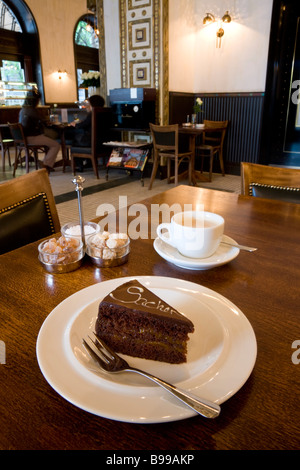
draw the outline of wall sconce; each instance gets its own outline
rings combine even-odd
[[[224,35],[224,29],[220,26],[216,33],[216,47],[220,48],[221,46],[221,40]],[[214,15],[210,13],[206,13],[206,15],[203,20],[203,24],[206,25],[210,24],[216,21]],[[226,11],[222,18],[221,22],[223,23],[227,23],[227,24],[231,22],[231,16],[230,16],[228,11]]]
[[[226,12],[222,18],[222,22],[226,23],[230,23],[231,21],[231,16],[230,16],[228,11],[226,11]]]
[[[210,24],[215,21],[215,17],[211,13],[207,13],[203,20],[203,24],[206,25]]]
[[[60,80],[67,75],[67,72],[65,71],[58,70],[57,73],[58,79]]]
[[[221,47],[221,40],[224,34],[224,29],[220,27],[217,32],[216,35],[217,36],[216,43],[216,47],[219,48]]]

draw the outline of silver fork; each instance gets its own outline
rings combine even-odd
[[[87,340],[83,339],[83,343],[93,359],[95,359],[102,369],[110,373],[125,372],[125,371],[138,373],[151,380],[162,387],[177,398],[183,402],[199,414],[208,418],[214,418],[218,416],[221,410],[220,406],[215,403],[205,399],[201,399],[194,396],[185,391],[179,389],[173,385],[151,374],[136,368],[132,367],[122,358],[113,351],[95,334],[96,340],[92,340],[89,336]]]

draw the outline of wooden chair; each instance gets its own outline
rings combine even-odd
[[[104,159],[109,156],[109,150],[102,143],[110,140],[110,136],[112,125],[112,112],[111,108],[101,107],[92,107],[92,126],[91,147],[82,147],[68,146],[71,157],[71,164],[73,173],[75,176],[75,158],[90,159],[92,163],[93,169],[97,179],[99,179],[98,164],[98,158],[103,158]]]
[[[0,184],[0,254],[10,251],[60,231],[60,223],[47,171],[46,169],[42,169],[18,177]]]
[[[13,173],[14,177],[18,164],[22,165],[22,162],[25,157],[25,163],[26,173],[30,172],[29,171],[29,164],[32,159],[35,164],[35,169],[38,170],[38,153],[46,153],[48,149],[46,146],[35,145],[33,144],[28,144],[26,137],[24,133],[23,127],[21,123],[8,123],[9,128],[14,142],[15,150],[15,159]]]
[[[219,159],[222,175],[225,176],[224,164],[223,159],[223,147],[226,133],[228,125],[228,121],[216,121],[204,120],[203,122],[205,126],[204,131],[202,137],[202,142],[200,145],[196,145],[197,157],[198,155],[202,158],[201,165],[201,172],[203,172],[203,168],[204,158],[210,158],[209,167],[209,181],[213,180],[212,179],[213,163],[214,157],[217,153],[219,155]]]
[[[160,160],[164,156],[167,160],[167,172],[168,184],[171,180],[171,161],[174,161],[174,181],[177,186],[178,183],[178,170],[181,163],[187,161],[189,165],[188,169],[189,181],[190,185],[192,181],[192,171],[193,155],[191,151],[183,152],[179,152],[179,134],[178,130],[179,128],[178,124],[167,125],[163,126],[150,123],[150,129],[152,137],[153,147],[153,167],[149,187],[148,189],[151,190],[159,166]]]
[[[11,166],[10,149],[14,146],[14,142],[10,135],[7,134],[9,134],[9,130],[8,126],[2,125],[0,127],[0,144],[2,160],[2,170],[5,171],[5,158],[7,154],[9,166]]]
[[[266,165],[243,162],[241,164],[241,175],[242,183],[241,194],[257,197],[280,200],[287,202],[300,203],[300,169],[295,169],[283,167],[274,167]]]

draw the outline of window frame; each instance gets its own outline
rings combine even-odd
[[[4,59],[22,62],[21,63],[24,69],[26,82],[33,82],[37,83],[40,92],[42,96],[42,101],[44,101],[44,93],[42,77],[38,29],[34,18],[30,10],[23,0],[3,0],[3,1],[11,11],[16,18],[20,25],[22,32],[12,31],[4,29],[0,29],[0,53],[1,61]]]
[[[100,47],[100,40],[99,43],[99,48],[95,48],[87,46],[80,45],[75,42],[76,33],[78,25],[80,21],[85,21],[88,19],[91,25],[95,27],[95,19],[94,15],[82,15],[78,20],[75,25],[73,37],[75,69],[76,73],[77,96],[79,100],[79,87],[80,83],[78,82],[77,71],[79,69],[81,69],[83,73],[91,70],[96,71],[100,71],[99,53]]]

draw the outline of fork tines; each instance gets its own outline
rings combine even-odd
[[[115,359],[116,355],[106,343],[94,332],[93,333],[96,339],[96,341],[94,341],[95,346],[105,355],[108,357],[109,355],[111,359]]]
[[[107,371],[112,370],[113,368],[112,364],[112,360],[108,355],[104,348],[97,337],[98,336],[94,333],[96,337],[96,340],[94,340],[89,336],[88,335],[86,339],[83,338],[83,343],[85,346],[90,355],[96,360],[101,367]]]

